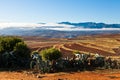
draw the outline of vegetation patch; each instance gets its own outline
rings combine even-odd
[[[61,52],[57,49],[53,48],[51,48],[43,50],[40,52],[44,60],[48,60],[53,61],[51,60],[56,60],[62,56]]]
[[[14,69],[19,68],[23,67],[22,68],[28,67],[30,60],[30,50],[24,42],[23,40],[17,37],[12,37],[6,36],[8,37],[0,37],[0,68],[16,68]]]

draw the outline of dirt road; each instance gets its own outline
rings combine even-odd
[[[120,70],[119,73],[116,69],[116,71],[94,71],[90,72],[92,71],[77,72],[72,72],[66,73],[62,72],[60,73],[46,74],[40,75],[42,74],[37,74],[35,75],[36,74],[31,74],[29,73],[28,75],[27,71],[17,72],[9,72],[3,71],[5,72],[0,72],[0,80],[120,80]]]

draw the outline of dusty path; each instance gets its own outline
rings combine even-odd
[[[0,80],[40,80],[35,77],[33,76],[35,75],[27,75],[26,73],[20,72],[0,72]]]
[[[3,71],[5,72],[0,72],[0,80],[120,80],[120,70],[110,71],[105,71],[101,70],[103,71],[92,71],[78,72],[72,72],[66,73],[62,72],[58,73],[44,74],[43,75],[39,74],[35,75],[36,74],[29,74],[25,71],[19,72],[9,72]]]
[[[105,74],[90,72],[78,72],[76,73],[65,73],[67,74],[63,73],[54,75],[50,75],[52,76],[42,78],[42,80],[120,80],[120,74],[118,73],[109,74]]]

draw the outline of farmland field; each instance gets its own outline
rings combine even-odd
[[[61,39],[55,38],[50,39],[50,38],[33,37],[23,37],[23,38],[28,45],[32,50],[36,50],[41,51],[41,50],[46,48],[53,47],[59,49],[62,53],[64,58],[65,57],[71,57],[73,56],[72,52],[73,54],[73,51],[78,50],[79,52],[88,54],[89,53],[93,54],[93,55],[97,53],[101,55],[106,56],[118,57],[119,54],[120,56],[120,34],[108,34],[104,35],[100,35],[88,36],[84,36],[70,39],[62,38]]]

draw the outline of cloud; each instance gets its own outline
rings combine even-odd
[[[11,28],[12,26],[12,28],[16,27],[14,28],[28,29],[28,28],[31,29],[37,28],[46,29],[52,30],[65,31],[93,31],[97,30],[95,31],[99,30],[97,31],[104,30],[120,30],[120,28],[103,28],[99,29],[93,28],[95,29],[88,28],[84,28],[81,26],[82,27],[77,27],[70,25],[63,24],[51,23],[42,24],[30,23],[0,23],[0,29]]]
[[[52,27],[50,26],[61,27],[59,26],[64,27],[73,27],[68,25],[63,24],[51,23],[42,24],[30,23],[0,23],[0,29],[8,28],[12,27],[16,27],[17,29],[17,27],[22,28],[30,28],[43,27]]]
[[[8,28],[12,27],[16,27],[17,29],[17,27],[22,28],[27,28],[25,27],[32,28],[33,28],[41,26],[40,24],[30,23],[0,23],[0,29]]]

